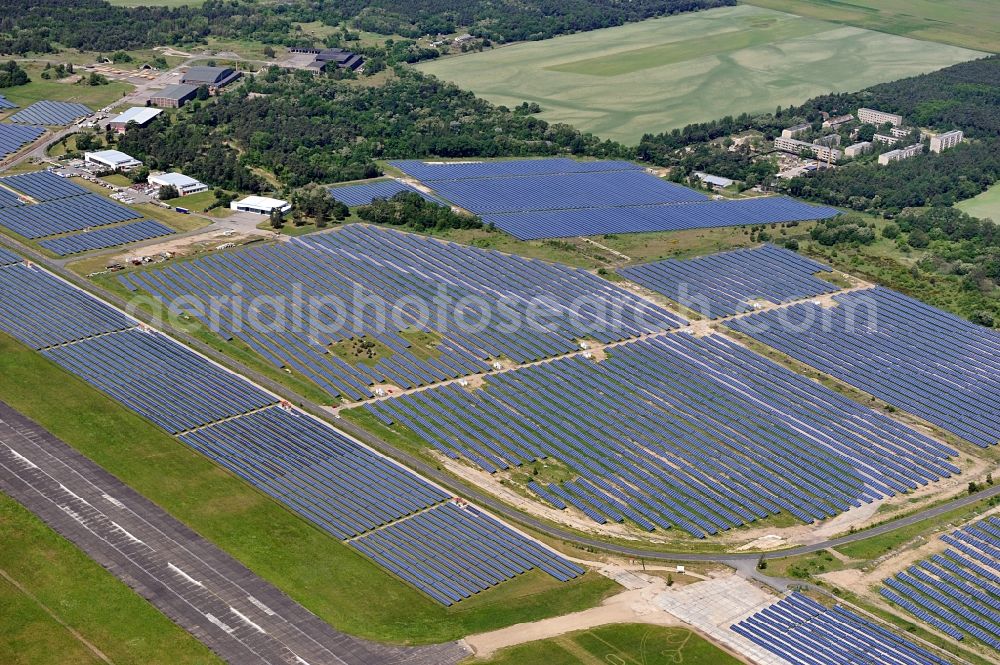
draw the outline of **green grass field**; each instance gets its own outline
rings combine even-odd
[[[789,105],[829,91],[854,91],[873,84],[931,71],[979,56],[979,52],[743,5],[736,7],[686,14],[500,48],[494,51],[444,58],[417,65],[423,71],[454,82],[498,104],[513,106],[525,101],[540,103],[544,120],[568,123],[603,137],[635,144],[643,133],[663,131],[688,124],[746,112],[772,111],[778,105]]]
[[[959,202],[956,207],[968,214],[983,219],[990,219],[1000,224],[1000,184],[994,184],[990,189],[973,198]]]
[[[94,649],[103,654],[113,663],[143,665],[194,665],[220,662],[208,649],[14,500],[0,492],[0,531],[3,535],[3,545],[0,549],[0,662],[13,665],[42,665],[50,663],[96,664],[102,662]]]
[[[996,52],[1000,51],[1000,9],[994,0],[879,0],[746,0],[750,4],[832,22],[840,23],[924,40],[940,42],[978,50]]]
[[[373,639],[405,643],[440,642],[521,622],[564,614],[593,606],[618,586],[593,572],[565,585],[536,570],[447,610],[347,546],[327,535],[141,418],[6,335],[0,334],[0,399],[36,421],[220,547],[338,629]],[[33,551],[31,557],[43,556],[43,552]]]
[[[132,85],[118,81],[110,81],[108,85],[93,86],[70,83],[65,81],[47,80],[41,78],[42,65],[29,65],[24,67],[31,80],[29,84],[1,89],[0,93],[8,99],[22,108],[40,100],[60,101],[82,103],[95,111],[120,98],[134,89]],[[13,109],[12,114],[20,109]],[[84,74],[82,68],[79,73]]]
[[[741,662],[687,629],[628,624],[601,627],[504,649],[488,660],[468,660],[468,665],[711,665],[737,665]]]

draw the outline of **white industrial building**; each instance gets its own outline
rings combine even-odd
[[[284,214],[291,210],[291,205],[289,202],[273,198],[258,196],[249,196],[240,201],[231,201],[230,208],[235,211],[246,212],[250,212],[263,215],[270,215],[272,211],[277,210]]]
[[[701,172],[695,172],[695,176],[704,183],[723,188],[733,185],[735,181],[734,180]]]
[[[97,164],[116,171],[127,170],[142,166],[142,162],[122,152],[115,150],[102,150],[104,151],[88,152],[84,152],[84,159],[86,163]]]
[[[185,196],[202,192],[207,191],[209,186],[195,179],[180,173],[162,173],[164,174],[153,175],[148,178],[149,183],[160,187],[171,186],[175,187],[181,196]]]
[[[959,130],[954,130],[942,134],[930,137],[930,152],[939,153],[945,150],[953,147],[959,144],[963,141],[964,135],[963,131]]]
[[[807,123],[803,123],[782,130],[782,137],[788,139],[794,139],[810,131],[811,129],[811,125]]]
[[[891,162],[905,160],[916,156],[922,154],[923,150],[923,144],[919,143],[902,148],[897,149],[881,154],[878,159],[879,165],[886,165]]]
[[[109,126],[117,132],[122,133],[125,131],[129,123],[134,123],[139,126],[145,126],[157,116],[162,113],[162,109],[146,107],[132,107],[114,118],[109,122]]]
[[[897,114],[888,113],[868,108],[859,108],[857,116],[861,122],[878,126],[889,123],[897,127],[903,125],[903,119],[901,115]]]

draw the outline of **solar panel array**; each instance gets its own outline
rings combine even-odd
[[[731,626],[732,630],[793,665],[845,665],[849,664],[906,665],[950,665],[947,661],[861,616],[839,606],[828,608],[799,593],[792,593],[746,619]]]
[[[761,299],[778,304],[837,291],[838,287],[813,275],[819,272],[830,272],[829,267],[788,250],[766,244],[756,249],[742,249],[685,260],[668,260],[619,269],[619,274],[649,289],[660,293],[710,318],[729,316],[754,310],[751,301]]]
[[[763,197],[737,200],[716,200],[697,203],[613,208],[595,206],[590,208],[502,213],[482,215],[484,222],[490,223],[522,240],[534,240],[548,238],[626,233],[676,231],[690,229],[803,221],[833,217],[841,212],[833,208],[815,206],[784,197]]]
[[[598,171],[524,176],[520,175],[433,181],[433,190],[447,200],[480,215],[511,212],[589,208],[612,208],[622,206],[644,206],[657,204],[705,201],[706,196],[688,188],[667,181],[640,170]]]
[[[22,203],[18,195],[10,191],[0,187],[0,209],[10,207],[20,206]]]
[[[87,194],[87,190],[72,182],[68,178],[64,178],[48,171],[41,171],[0,178],[0,183],[26,195],[39,202],[50,201],[58,199]]]
[[[445,605],[452,605],[482,590],[509,580],[534,568],[539,568],[561,581],[568,581],[584,573],[583,569],[545,549],[536,542],[523,537],[472,507],[462,508],[452,503],[446,503],[350,541],[350,545],[369,556]],[[503,543],[502,556],[498,554],[496,544]],[[476,572],[471,578],[466,571],[470,568]]]
[[[320,421],[277,404],[277,399],[162,334],[143,329],[136,321],[40,269],[21,262],[0,266],[0,329],[31,346],[142,416],[149,419],[336,537],[366,536],[383,527],[370,542],[377,549],[407,550],[422,563],[401,569],[383,554],[372,558],[446,605],[456,601],[455,589],[472,594],[498,583],[498,571],[513,574],[537,567],[562,580],[584,572],[552,552],[471,509],[447,508],[448,495],[404,468],[349,439]],[[448,521],[447,537],[454,546],[448,554],[439,550],[441,539],[417,544],[394,540],[406,537],[407,528],[393,529],[397,521],[415,514],[422,521],[430,512]],[[448,576],[440,580],[428,575],[445,568]],[[12,261],[10,256],[0,255],[0,262]]]
[[[14,253],[0,246],[0,266],[4,266],[19,262],[23,259]]]
[[[17,108],[17,104],[12,102],[2,95],[0,95],[0,111],[5,110],[14,109],[12,108]]]
[[[148,220],[143,220],[117,226],[41,240],[38,244],[60,256],[64,256],[91,250],[113,247],[174,234],[174,230],[156,221]]]
[[[81,195],[12,208],[0,209],[0,225],[26,238],[33,239],[108,225],[137,218],[141,216],[128,208],[95,194],[88,193]]]
[[[43,100],[32,104],[7,118],[8,123],[55,126],[68,125],[80,118],[91,115],[91,110],[84,104]]]
[[[426,162],[419,160],[402,160],[390,161],[390,165],[419,180],[426,182],[446,180],[503,176],[516,176],[639,170],[644,168],[632,162],[607,160],[597,161],[579,161],[568,158],[547,158],[542,159],[483,161]]]
[[[126,329],[134,325],[132,320],[90,298],[81,296],[78,290],[49,273],[21,262],[0,268],[0,327],[15,338],[36,350]]]
[[[940,554],[935,554],[886,580],[880,592],[882,596],[919,619],[959,641],[970,635],[1000,651],[1000,518],[992,516],[940,538],[950,547]]]
[[[523,240],[622,233],[664,231],[750,224],[791,222],[831,217],[840,213],[834,208],[811,206],[791,199],[776,197],[739,200],[710,200],[699,192],[655,177],[636,164],[618,161],[579,162],[566,158],[485,162],[445,162],[431,163],[414,160],[390,162],[406,173],[429,184],[436,194],[449,201],[481,216],[483,220]]]
[[[833,297],[840,306],[828,310],[809,302],[784,309],[760,313],[726,323],[731,327],[893,405],[906,410],[983,448],[1000,441],[1000,332],[979,326],[889,289],[878,287]]]
[[[119,278],[128,289],[141,289],[169,302],[191,294],[204,303],[226,299],[221,310],[221,333],[228,339],[239,338],[276,366],[285,366],[308,377],[332,395],[357,399],[371,397],[370,386],[387,383],[409,388],[490,370],[490,359],[507,358],[519,364],[575,351],[582,337],[609,343],[681,325],[684,320],[586,271],[366,225],[350,225],[339,230],[281,244],[212,255]],[[319,311],[317,320],[330,330],[310,325],[285,325],[276,333],[266,312],[250,318],[250,307],[234,307],[230,286],[239,283],[247,302],[257,296],[286,297],[296,289],[316,303],[337,297],[347,311],[341,326],[335,329],[336,311]],[[417,312],[404,307],[384,318],[400,325],[390,327],[381,321],[374,308],[357,299],[358,289],[378,297],[387,310],[402,302],[436,303],[442,288],[454,304],[464,298],[481,299],[490,307],[493,324],[478,329],[462,323],[459,306],[435,307],[431,321],[421,322]],[[372,364],[350,363],[329,351],[330,344],[362,337],[379,341],[392,351]],[[414,354],[411,342],[394,330],[420,324],[439,332],[441,340],[430,357]],[[527,323],[531,310],[539,305],[554,313],[548,331]],[[522,323],[504,331],[500,319],[516,318]],[[210,324],[206,312],[189,312]],[[500,317],[504,307],[517,316]],[[621,317],[606,314],[621,310]]]
[[[18,152],[23,146],[36,140],[46,132],[45,127],[27,126],[17,126],[8,124],[0,123],[0,159],[4,159],[9,155]]]
[[[406,183],[391,179],[384,179],[371,182],[335,187],[328,189],[334,198],[350,207],[370,204],[376,198],[389,198],[398,193],[403,192],[415,193],[427,201],[441,205],[442,201]]]
[[[947,460],[957,452],[718,335],[699,337],[676,332],[611,348],[600,363],[578,355],[488,376],[483,389],[470,391],[451,384],[364,405],[381,423],[404,425],[450,458],[466,458],[490,473],[549,458],[567,466],[577,479],[530,488],[558,509],[570,504],[598,523],[630,521],[644,529],[679,527],[698,538],[785,511],[806,522],[830,517],[864,502],[910,490],[960,471]]]

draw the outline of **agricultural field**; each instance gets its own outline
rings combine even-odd
[[[981,56],[979,51],[926,42],[750,6],[740,6],[677,16],[516,45],[482,53],[445,58],[417,65],[421,71],[451,81],[496,103],[514,106],[524,101],[539,103],[544,110],[539,116],[552,122],[564,122],[606,138],[635,144],[645,132],[655,133],[732,114],[767,111],[835,90],[847,91],[934,70]]]
[[[749,4],[823,20],[929,41],[934,41],[974,49],[993,52],[1000,52],[1000,22],[996,21],[998,8],[994,0],[952,0],[946,3],[935,0],[852,0],[848,3],[837,0],[747,0]],[[992,15],[994,20],[986,20]]]
[[[2,93],[7,99],[23,108],[37,101],[45,100],[80,103],[94,110],[101,108],[123,97],[134,89],[132,85],[119,81],[111,81],[106,85],[93,86],[73,83],[75,77],[59,80],[46,80],[40,77],[44,66],[35,64],[23,67],[32,81],[28,84],[3,89]],[[87,75],[86,71],[81,68],[78,75]],[[9,113],[14,113],[21,109],[12,109]]]
[[[669,665],[681,663],[685,665],[737,665],[739,661],[687,629],[628,624],[596,628],[502,650],[493,658],[487,661],[473,661],[485,665],[603,665],[607,663],[622,665]]]
[[[1000,223],[1000,184],[995,184],[991,188],[975,197],[957,203],[955,207],[972,216],[983,219],[990,219],[996,222]]]

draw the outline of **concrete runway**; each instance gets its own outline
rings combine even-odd
[[[225,660],[233,664],[344,665],[451,665],[470,654],[458,643],[412,648],[381,645],[339,633],[261,578],[32,421],[0,402],[0,488],[76,545]]]

